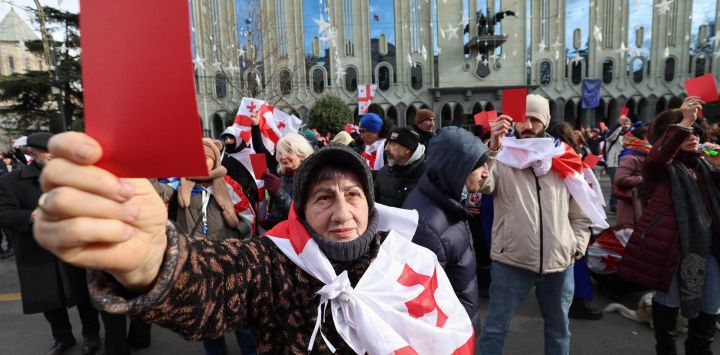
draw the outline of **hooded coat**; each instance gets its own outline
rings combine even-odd
[[[479,300],[476,272],[476,262],[472,237],[468,221],[469,213],[461,202],[466,179],[480,160],[486,158],[487,148],[480,140],[469,132],[459,127],[447,127],[434,137],[428,148],[425,173],[421,178],[417,186],[406,199],[403,208],[417,210],[419,214],[419,224],[413,239],[414,243],[425,247],[434,252],[446,272],[456,294],[468,313],[478,335],[480,331]]]

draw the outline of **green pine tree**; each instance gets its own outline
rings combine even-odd
[[[309,111],[307,126],[309,128],[316,128],[320,134],[324,135],[329,133],[333,135],[344,129],[345,124],[353,123],[353,113],[341,99],[335,96],[327,95],[316,101],[315,106]]]

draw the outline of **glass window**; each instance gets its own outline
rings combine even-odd
[[[262,85],[262,79],[259,75],[259,73],[254,70],[248,70],[246,78],[247,88],[249,92],[249,97],[255,97],[260,93],[260,89]]]
[[[702,53],[707,56],[712,56],[713,52],[713,45],[712,41],[708,41],[708,38],[712,37],[716,31],[717,0],[692,0],[692,18],[690,40],[690,49],[689,53],[690,57],[697,56],[699,60]],[[696,61],[696,76],[698,71],[697,60]],[[703,64],[702,72],[706,71]]]
[[[27,72],[31,70],[30,61],[29,57],[26,57],[24,62],[25,66],[25,71]]]
[[[391,79],[390,74],[390,70],[387,66],[383,65],[379,67],[378,72],[378,86],[379,90],[383,91],[387,91],[390,87]]]
[[[545,60],[540,63],[539,69],[540,79],[540,84],[543,86],[550,84],[551,80],[552,66],[551,62],[549,60]]]
[[[644,61],[639,57],[634,59],[631,63],[632,63],[633,73],[633,82],[638,83],[642,82],[644,75]]]
[[[423,86],[423,71],[422,67],[419,63],[415,63],[415,66],[411,68],[411,84],[412,88],[416,90],[420,90]]]
[[[275,26],[277,31],[278,43],[278,54],[280,58],[287,58],[287,22],[285,18],[284,9],[284,0],[275,0],[275,12],[276,16],[275,21]]]
[[[588,43],[590,32],[590,13],[589,8],[590,4],[590,0],[572,0],[566,2],[565,14],[566,28],[564,41],[565,53],[566,59],[573,59],[579,54],[587,63],[588,53]],[[576,63],[572,63],[573,73],[572,77],[573,83],[575,82],[574,67]],[[558,21],[558,19],[551,17],[546,21]],[[553,52],[559,48],[551,48]],[[554,43],[556,39],[550,39]],[[547,45],[552,45],[550,44],[546,42]]]
[[[352,0],[344,0],[343,9],[344,36],[345,54],[348,56],[354,56],[354,36],[353,15]]]
[[[572,67],[572,75],[571,79],[573,84],[578,85],[582,82],[582,69],[583,65],[582,62],[573,62],[571,63]]]
[[[313,92],[317,94],[322,94],[325,90],[325,72],[320,68],[315,68],[312,72],[312,76]]]
[[[421,15],[420,0],[410,0],[410,53],[420,53],[422,44],[421,27]],[[390,4],[394,3],[394,1],[391,1]],[[382,2],[380,1],[374,1],[377,2]],[[371,0],[371,4],[373,1]]]
[[[627,70],[635,73],[636,80],[639,75],[641,82],[643,74],[641,71],[638,75],[637,70],[643,71],[642,64],[638,64],[634,59],[639,52],[641,58],[650,58],[650,53],[652,46],[651,36],[653,27],[652,19],[656,9],[653,6],[653,0],[628,1],[629,18],[627,31],[628,37],[626,42],[624,42],[627,48],[635,48],[636,50],[628,52],[626,62],[628,66]]]
[[[13,74],[15,73],[15,66],[14,59],[11,55],[10,57],[9,55],[8,60],[10,71],[10,73]]]
[[[358,82],[357,81],[357,69],[354,67],[350,66],[346,68],[345,83],[345,87],[348,92],[355,92],[357,89]]]
[[[476,65],[476,68],[475,73],[478,77],[483,78],[488,77],[491,73],[491,72],[489,68],[489,64],[486,64],[483,59],[483,61],[478,61]]]
[[[245,69],[247,59],[254,59],[253,54],[258,58],[262,58],[262,17],[260,9],[260,0],[236,0],[235,5],[237,36],[238,42],[237,47],[232,50],[238,50],[237,57],[232,56],[238,59],[238,67]],[[247,53],[241,57],[239,51],[242,46]],[[303,26],[309,26],[306,20]],[[252,44],[251,48],[248,47],[248,42]],[[311,19],[310,24],[315,25]]]
[[[221,62],[220,49],[222,44],[221,40],[220,23],[218,5],[218,0],[211,0],[210,3],[210,21],[211,19],[212,37],[210,43],[212,44],[212,48],[215,62]]]
[[[602,76],[603,80],[603,83],[608,84],[612,82],[614,75],[614,63],[612,59],[607,58],[603,63],[603,72]]]
[[[396,48],[394,0],[369,0],[369,22],[371,45],[371,57],[373,71],[381,63],[386,63],[390,65],[395,72],[396,68]],[[411,30],[414,28],[411,24]]]
[[[306,64],[309,72],[310,68],[316,65],[323,65],[329,71],[329,48],[328,41],[324,40],[320,40],[321,35],[319,27],[314,20],[322,19],[329,22],[328,11],[326,6],[322,6],[318,1],[302,1],[304,41]],[[317,54],[313,50],[313,45],[317,45]]]
[[[292,90],[292,75],[290,71],[286,69],[281,71],[279,77],[280,93],[283,95],[287,95],[291,94]]]
[[[223,98],[227,96],[227,79],[225,75],[221,73],[217,73],[215,77],[216,91],[216,96],[219,98]]]
[[[676,58],[670,57],[665,60],[665,66],[664,77],[665,81],[669,82],[674,80],[676,63],[675,59]]]
[[[706,73],[705,68],[706,64],[706,60],[705,56],[700,57],[696,58],[695,63],[695,77],[701,76],[705,74]]]

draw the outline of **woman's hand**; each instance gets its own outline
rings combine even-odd
[[[713,150],[717,152],[720,152],[720,145],[709,143],[705,143],[703,146],[703,156],[708,163],[714,167],[720,167],[720,154],[718,155],[713,156],[708,154],[705,154],[704,150]]]
[[[706,103],[696,96],[688,96],[683,102],[680,108],[683,116],[683,120],[679,124],[685,127],[691,127],[693,123],[697,120],[697,116],[698,110],[701,110],[704,103]]]
[[[161,267],[167,243],[166,237],[167,211],[164,204],[148,180],[144,179],[119,179],[108,171],[92,166],[102,157],[102,149],[96,141],[85,134],[70,132],[54,136],[49,143],[49,150],[55,157],[42,171],[41,184],[45,194],[41,197],[34,227],[34,236],[38,243],[66,262],[80,267],[106,271],[114,276],[124,286],[133,291],[144,291],[153,285]]]

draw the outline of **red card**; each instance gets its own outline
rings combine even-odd
[[[487,132],[490,130],[490,126],[488,121],[486,112],[482,111],[473,116],[474,120],[476,126],[481,126],[483,129],[483,131]]]
[[[595,168],[601,159],[599,156],[591,154],[589,154],[585,157],[584,161],[591,169]]]
[[[620,116],[628,116],[629,114],[630,109],[628,107],[625,107],[621,108],[620,112]]]
[[[716,101],[719,99],[718,91],[716,85],[715,80],[712,74],[706,74],[686,81],[685,85],[688,96],[697,96],[706,103]]]
[[[488,122],[491,124],[497,120],[498,116],[497,111],[493,110],[489,111],[485,111],[487,115]]]
[[[201,139],[202,134],[196,101],[191,46],[189,8],[186,3],[173,0],[135,1],[113,1],[81,0],[82,15],[81,19],[82,75],[87,133],[99,141],[105,152],[99,166],[119,176],[126,177],[205,176],[207,172]]]
[[[266,159],[266,155],[263,153],[259,153],[255,154],[250,154],[251,163],[255,177],[258,180],[262,179],[262,175],[268,172],[268,168]]]
[[[502,90],[502,113],[512,118],[514,122],[525,122],[526,118],[526,103],[528,91],[525,87],[518,89],[510,89]]]

